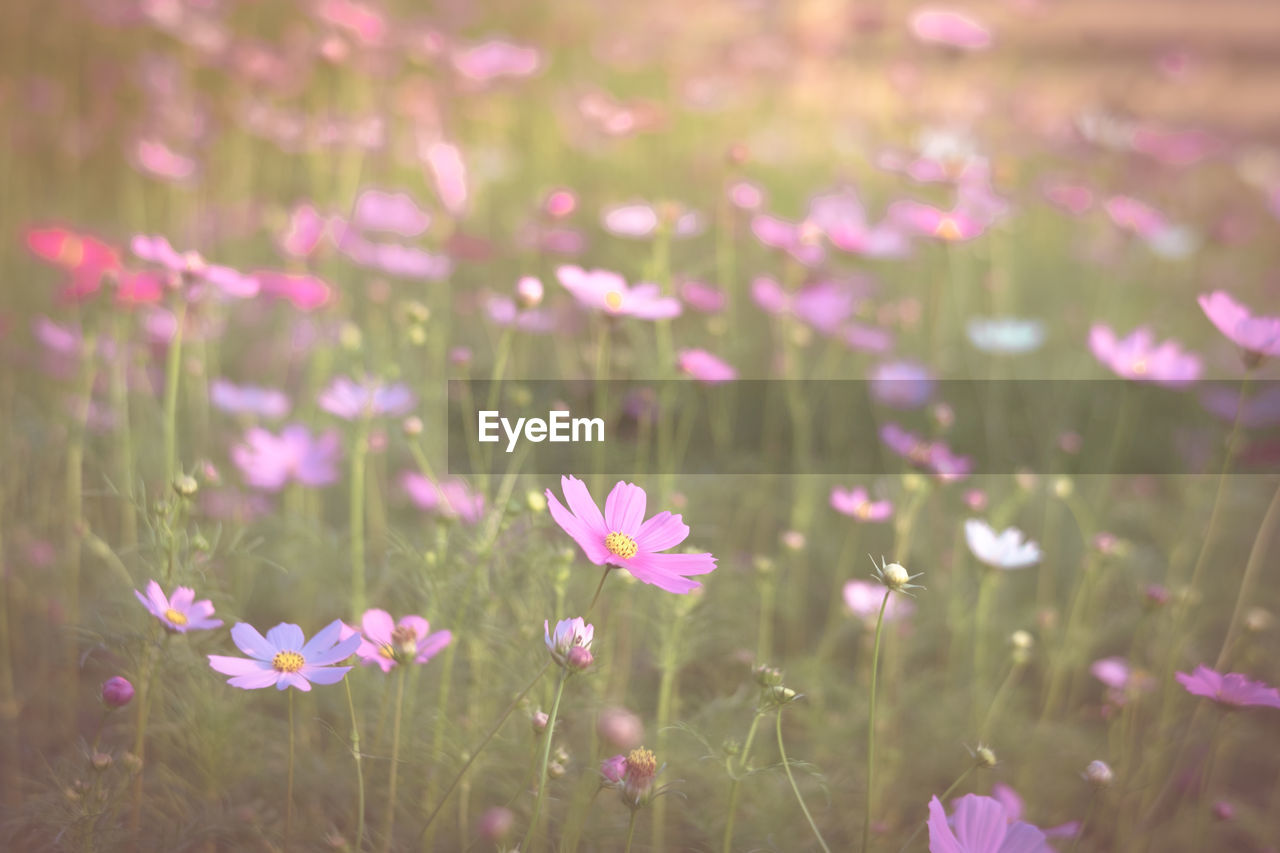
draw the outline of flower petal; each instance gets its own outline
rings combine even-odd
[[[300,651],[305,643],[305,635],[298,625],[290,623],[281,623],[268,631],[266,639],[278,650]]]
[[[228,675],[242,675],[271,669],[270,664],[266,662],[243,658],[217,655],[207,655],[211,668],[218,672]]]
[[[604,546],[605,533],[594,530],[585,522],[564,508],[553,494],[547,489],[548,509],[553,519],[582,549],[589,560],[596,565],[602,565],[611,559],[612,555]]]
[[[638,486],[620,480],[611,491],[606,500],[604,518],[606,526],[610,532],[617,531],[633,537],[637,535],[643,521],[647,499],[645,491]]]
[[[361,646],[364,641],[360,635],[352,635],[339,642],[331,648],[318,651],[310,655],[303,654],[307,665],[326,666],[344,660],[354,654]]]
[[[572,476],[563,476],[561,484],[563,493],[567,504],[571,512],[579,519],[594,533],[598,533],[602,540],[610,532],[600,511],[591,496],[589,491],[583,482]]]
[[[261,689],[277,684],[280,674],[270,668],[266,670],[250,673],[230,678],[227,683],[232,686],[244,689]]]
[[[353,667],[328,667],[304,666],[297,675],[303,676],[303,680],[308,680],[313,683],[323,685],[331,685],[340,682]]]
[[[361,627],[366,637],[375,644],[384,645],[391,643],[391,636],[395,626],[394,620],[387,611],[373,607],[365,612],[361,621]]]
[[[299,650],[304,659],[308,660],[329,650],[339,641],[343,626],[342,620],[335,620],[319,631]]]
[[[930,800],[928,825],[929,835],[929,847],[930,853],[966,853],[966,849],[959,843],[948,824],[944,808],[938,798],[935,796]]]
[[[242,622],[235,625],[231,630],[232,639],[240,650],[251,657],[263,661],[271,661],[279,649],[260,634],[253,626]]]
[[[1008,820],[1003,806],[993,798],[969,794],[960,799],[954,811],[955,833],[957,838],[966,849],[978,851],[999,851],[1008,829]]]
[[[681,515],[674,515],[667,511],[663,511],[651,518],[642,525],[635,537],[638,548],[641,552],[653,552],[664,551],[681,543],[687,538],[690,532],[688,526],[683,523]]]
[[[292,673],[280,673],[276,686],[278,690],[283,690],[290,686],[294,687],[303,692],[310,692],[311,688],[310,682],[299,672]]]

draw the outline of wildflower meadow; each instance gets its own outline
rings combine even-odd
[[[0,19],[0,849],[16,851],[850,851],[854,853],[1161,853],[1280,850],[1280,126],[1280,16],[1269,2],[994,0],[941,4],[823,0],[540,0],[5,0]]]

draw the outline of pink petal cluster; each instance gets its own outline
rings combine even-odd
[[[1280,356],[1280,316],[1254,316],[1249,309],[1224,291],[1219,290],[1199,296],[1198,302],[1205,314],[1220,332],[1252,356],[1259,359],[1264,356]]]
[[[689,529],[680,516],[664,511],[645,521],[647,495],[641,487],[619,481],[609,494],[603,515],[583,482],[571,476],[563,476],[561,483],[567,510],[550,490],[546,491],[550,513],[558,525],[576,541],[592,564],[624,568],[639,580],[673,593],[687,593],[702,586],[688,577],[708,573],[716,569],[716,560],[711,554],[661,553],[678,545],[688,537]]]
[[[265,491],[278,491],[292,480],[306,486],[324,486],[338,479],[336,464],[340,453],[339,436],[333,429],[315,437],[304,425],[292,424],[284,428],[278,435],[262,428],[253,428],[247,431],[243,442],[234,446],[231,451],[232,459],[249,485]]]
[[[658,284],[640,283],[630,287],[618,273],[600,269],[586,270],[574,265],[564,265],[555,270],[558,280],[581,304],[611,316],[629,316],[646,320],[657,320],[674,318],[681,313],[681,305],[676,298],[662,296]]]
[[[684,373],[699,381],[709,384],[719,384],[737,379],[737,370],[716,356],[702,349],[686,349],[679,352],[677,358],[679,369]]]
[[[397,623],[387,611],[375,608],[366,611],[362,616],[360,630],[344,625],[341,633],[344,640],[352,636],[360,636],[360,642],[355,652],[364,666],[376,665],[385,673],[404,663],[424,664],[448,646],[453,639],[451,631],[444,630],[431,633],[428,620],[418,615],[405,615]]]
[[[893,505],[889,500],[876,501],[871,499],[867,490],[862,487],[847,489],[837,486],[831,490],[829,501],[832,508],[838,512],[861,521],[872,522],[882,522],[892,517]]]
[[[1031,824],[1012,820],[1004,805],[994,798],[970,794],[957,800],[952,817],[948,819],[941,803],[936,796],[930,800],[928,827],[930,853],[1051,853],[1043,832]]]
[[[214,608],[210,600],[194,601],[194,589],[178,586],[171,597],[166,597],[161,587],[155,580],[150,580],[147,586],[145,595],[135,589],[135,596],[168,630],[178,633],[186,633],[193,630],[208,630],[223,626],[222,620],[212,619]]]
[[[1239,673],[1221,674],[1203,665],[1198,665],[1192,673],[1177,672],[1175,676],[1188,692],[1195,695],[1209,698],[1223,705],[1233,707],[1245,707],[1254,706],[1280,708],[1280,690],[1259,681],[1254,681]]]
[[[1118,339],[1111,327],[1096,323],[1090,330],[1089,344],[1094,356],[1121,378],[1151,382],[1172,387],[1187,385],[1200,377],[1201,361],[1195,353],[1184,352],[1176,341],[1171,339],[1157,344],[1151,327],[1141,326],[1123,339]]]
[[[401,486],[416,506],[426,511],[436,513],[446,518],[455,518],[467,524],[474,524],[483,517],[485,502],[483,494],[474,492],[463,480],[450,479],[437,482],[417,472],[407,471],[401,475]]]

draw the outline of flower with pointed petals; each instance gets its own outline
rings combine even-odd
[[[1171,339],[1157,345],[1151,327],[1141,326],[1124,339],[1118,339],[1112,329],[1102,324],[1095,324],[1090,330],[1089,346],[1096,358],[1120,377],[1136,381],[1146,381],[1170,387],[1177,387],[1189,384],[1199,378],[1201,371],[1201,361],[1195,353],[1184,352],[1176,341]]]
[[[1203,665],[1198,665],[1191,674],[1180,672],[1176,673],[1177,680],[1192,694],[1209,698],[1222,705],[1231,708],[1258,706],[1280,708],[1280,690],[1259,681],[1252,681],[1242,674],[1237,673],[1221,674]]]
[[[1247,307],[1238,302],[1226,292],[1220,290],[1199,296],[1198,302],[1205,314],[1218,330],[1245,351],[1247,366],[1256,366],[1264,356],[1280,356],[1280,316],[1254,316]]]
[[[685,349],[678,353],[677,359],[680,370],[695,379],[708,384],[719,384],[737,379],[737,371],[730,365],[708,351],[700,349]]]
[[[992,797],[1000,802],[1005,808],[1008,819],[1012,823],[1019,822],[1022,818],[1024,807],[1021,797],[1010,786],[997,782],[992,787]],[[1079,821],[1071,821],[1055,827],[1042,829],[1046,838],[1072,838],[1078,833],[1080,826]]]
[[[556,270],[557,279],[582,305],[602,312],[609,316],[629,316],[646,320],[670,319],[681,314],[681,304],[673,297],[663,297],[658,284],[640,283],[630,287],[618,273],[600,269],[586,270],[574,265],[564,265]]]
[[[206,630],[220,627],[224,624],[222,620],[209,618],[214,614],[214,607],[209,600],[194,601],[194,591],[187,587],[177,587],[171,597],[166,597],[158,583],[152,579],[148,584],[145,595],[135,589],[135,596],[164,626],[167,630],[178,633],[186,633],[193,630]]]
[[[451,631],[444,630],[431,633],[428,621],[419,615],[406,615],[396,622],[387,611],[374,608],[366,611],[362,616],[360,630],[344,625],[341,635],[344,640],[352,636],[360,636],[361,640],[355,652],[364,666],[377,665],[385,673],[402,664],[413,663],[424,664],[449,645],[452,640]]]
[[[935,795],[930,801],[928,827],[930,853],[1050,853],[1051,849],[1046,843],[1044,833],[1033,825],[1023,822],[1012,822],[1003,804],[994,798],[969,794],[957,801],[952,817],[948,820],[943,806]]]
[[[307,641],[301,627],[290,623],[282,623],[269,630],[265,638],[248,623],[237,623],[231,630],[232,640],[249,659],[216,655],[208,655],[212,669],[231,677],[227,684],[244,689],[258,689],[274,686],[281,691],[291,686],[304,692],[310,691],[312,684],[328,685],[338,683],[352,667],[335,665],[352,655],[360,645],[362,639],[355,633],[341,640],[344,625],[341,620],[335,620]]]
[[[862,487],[847,489],[837,486],[832,489],[830,495],[830,505],[836,511],[860,521],[871,522],[882,522],[891,517],[894,505],[888,500],[875,501],[870,498],[867,490]]]
[[[574,618],[559,621],[553,634],[550,629],[549,622],[544,620],[544,642],[552,657],[560,666],[573,669],[579,668],[570,664],[573,650],[579,648],[589,652],[594,637],[594,628],[581,617]]]
[[[1005,570],[1025,568],[1040,562],[1042,552],[1036,543],[1025,539],[1024,533],[1014,526],[997,534],[989,524],[979,519],[968,519],[965,524],[965,537],[971,553],[980,561],[991,567]]]
[[[688,537],[689,529],[680,516],[664,511],[645,521],[647,495],[641,487],[619,481],[608,495],[603,515],[583,482],[571,476],[563,476],[561,483],[567,510],[548,488],[546,494],[550,513],[559,526],[575,540],[592,564],[622,567],[639,580],[673,593],[687,593],[702,586],[688,576],[706,574],[716,569],[716,559],[710,554],[660,553],[678,545]]]
[[[347,420],[354,420],[365,417],[386,415],[396,417],[406,414],[413,409],[416,401],[408,386],[401,383],[385,384],[379,380],[367,377],[360,382],[345,376],[341,376],[334,379],[318,398],[320,407],[331,414]]]
[[[336,431],[331,430],[314,437],[304,425],[290,424],[278,435],[257,427],[248,430],[243,442],[232,447],[231,457],[249,485],[265,491],[277,492],[291,480],[306,486],[321,486],[330,484],[338,478],[336,462],[340,452],[339,437]]]
[[[456,50],[451,57],[455,69],[465,77],[478,82],[485,82],[502,77],[523,77],[535,74],[541,63],[540,55],[536,48],[524,46],[501,40],[488,40],[481,43]]]

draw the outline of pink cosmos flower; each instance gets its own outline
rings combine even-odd
[[[831,507],[838,512],[861,521],[872,522],[883,522],[891,517],[894,505],[888,500],[875,501],[870,498],[867,490],[862,487],[847,489],[837,486],[832,489],[829,498]]]
[[[131,154],[131,158],[139,170],[154,177],[176,183],[185,183],[195,175],[197,166],[194,160],[175,151],[162,140],[151,138],[140,138],[134,144]]]
[[[681,314],[681,305],[675,298],[662,296],[658,284],[640,283],[629,287],[620,274],[600,269],[586,271],[576,265],[564,265],[555,270],[561,284],[582,304],[611,316],[629,316],[647,320],[671,319]]]
[[[178,633],[186,633],[193,630],[207,630],[220,627],[224,624],[222,620],[209,618],[214,614],[214,608],[210,600],[195,601],[193,589],[186,587],[177,587],[170,599],[165,596],[160,586],[154,579],[148,582],[146,594],[135,590],[135,596],[164,626],[167,630]]]
[[[952,817],[948,819],[941,803],[935,795],[929,803],[930,816],[928,822],[930,853],[1051,853],[1043,832],[1031,824],[1011,821],[1004,805],[994,798],[969,794],[957,800]]]
[[[1183,352],[1177,342],[1171,339],[1156,345],[1153,332],[1149,326],[1138,327],[1128,337],[1118,340],[1113,330],[1103,324],[1095,324],[1090,330],[1089,346],[1096,358],[1120,377],[1137,381],[1147,381],[1171,387],[1183,386],[1197,380],[1201,371],[1201,360],[1193,353]]]
[[[346,376],[339,376],[320,394],[319,405],[324,411],[347,420],[386,415],[395,417],[407,414],[416,404],[416,399],[408,386],[402,383],[386,384],[376,378],[368,377],[358,381]]]
[[[833,192],[816,196],[810,202],[808,220],[822,229],[831,244],[842,251],[874,258],[896,258],[905,256],[910,248],[906,235],[896,226],[887,222],[873,227],[868,223],[866,211],[857,193],[850,187]]]
[[[502,77],[523,77],[535,74],[541,63],[539,52],[535,48],[518,45],[502,40],[493,39],[455,52],[452,57],[453,66],[462,75],[478,82],[483,82]]]
[[[422,157],[433,180],[437,195],[442,205],[455,218],[464,212],[469,194],[465,164],[458,146],[442,141],[437,141],[425,145],[422,151]]]
[[[945,242],[966,242],[979,236],[985,231],[986,223],[976,216],[960,207],[948,212],[929,205],[909,200],[894,202],[889,209],[889,218],[892,222],[911,229],[924,236],[930,236]]]
[[[1238,302],[1226,292],[1220,290],[1198,296],[1199,304],[1205,314],[1218,330],[1245,351],[1252,366],[1264,356],[1280,356],[1280,316],[1254,316],[1247,307]]]
[[[823,335],[833,335],[840,332],[842,324],[854,313],[862,296],[855,286],[846,281],[824,280],[807,285],[792,293],[788,293],[777,280],[761,275],[752,281],[752,298],[760,308],[770,314],[791,314]]]
[[[509,296],[491,295],[485,301],[485,309],[490,319],[495,325],[514,328],[532,334],[549,334],[555,331],[557,327],[556,318],[552,313],[538,308],[523,309],[518,306],[516,301]]]
[[[415,237],[426,231],[432,221],[430,215],[420,208],[408,194],[403,192],[386,192],[374,189],[367,189],[361,193],[357,200],[351,222],[358,228],[369,231],[384,231],[404,237]]]
[[[203,286],[211,286],[225,296],[240,299],[251,298],[259,293],[260,283],[254,275],[241,273],[229,267],[208,263],[199,253],[192,251],[178,253],[164,236],[138,234],[131,239],[131,250],[136,257],[160,268],[185,285],[190,296],[198,298],[203,293]]]
[[[1240,673],[1221,674],[1203,665],[1198,665],[1191,674],[1176,672],[1176,678],[1191,694],[1209,698],[1222,705],[1234,708],[1256,706],[1280,708],[1280,690],[1259,681],[1252,681]]]
[[[264,295],[289,301],[298,309],[304,311],[313,311],[329,303],[332,294],[330,287],[315,276],[295,274],[266,270],[256,270],[251,275],[258,281],[261,291]]]
[[[684,303],[695,310],[703,313],[714,314],[719,313],[724,310],[727,299],[724,291],[710,284],[694,280],[686,280],[680,286],[680,296]]]
[[[336,430],[330,430],[316,437],[303,425],[293,424],[285,427],[279,435],[257,427],[248,430],[243,442],[232,447],[231,457],[248,484],[260,490],[275,492],[280,490],[291,480],[306,486],[324,486],[338,479],[336,464],[339,453],[339,436]]]
[[[251,414],[270,419],[281,418],[288,414],[290,406],[289,397],[279,390],[249,385],[238,386],[223,378],[213,380],[210,386],[210,400],[214,407],[222,411],[234,414]]]
[[[570,667],[576,649],[580,649],[589,652],[594,638],[594,626],[585,622],[581,616],[559,621],[554,631],[550,630],[549,621],[544,620],[544,642],[553,659],[562,667]]]
[[[353,654],[361,644],[361,638],[356,633],[341,639],[344,626],[341,620],[334,620],[307,642],[301,627],[290,623],[282,623],[269,630],[265,638],[248,623],[237,623],[231,630],[231,636],[237,646],[249,659],[208,654],[211,667],[217,672],[231,676],[227,684],[244,689],[258,689],[274,686],[281,691],[291,686],[304,692],[311,691],[311,684],[329,685],[338,683],[352,667],[335,665]]]
[[[569,510],[565,508],[548,488],[546,494],[551,515],[558,525],[576,541],[592,564],[624,568],[639,580],[673,593],[687,593],[702,586],[687,577],[709,573],[716,568],[716,559],[710,554],[660,553],[678,545],[688,537],[689,529],[680,516],[664,511],[644,522],[647,496],[643,488],[619,481],[609,494],[603,515],[593,500],[585,484],[571,476],[563,476],[561,485]]]
[[[1043,191],[1046,199],[1058,207],[1076,216],[1080,216],[1093,206],[1093,193],[1087,186],[1063,182],[1055,182],[1044,187]]]
[[[484,495],[474,492],[461,480],[446,480],[438,483],[417,472],[407,471],[401,475],[401,485],[414,504],[421,509],[449,518],[456,518],[467,524],[474,524],[483,516],[485,505]]]
[[[677,357],[680,370],[693,378],[708,384],[719,384],[737,379],[737,370],[716,356],[702,349],[686,349],[680,351]]]
[[[639,239],[653,237],[662,221],[660,212],[648,203],[638,202],[605,209],[602,214],[602,224],[605,230],[617,236]],[[703,227],[702,219],[696,211],[679,210],[675,214],[670,226],[670,234],[675,237],[689,237],[700,233]]]
[[[1144,239],[1152,239],[1170,227],[1168,220],[1156,209],[1134,198],[1125,196],[1115,196],[1105,200],[1104,209],[1115,225],[1123,230],[1127,230]]]
[[[842,592],[845,605],[855,617],[872,626],[879,615],[886,589],[882,583],[855,579],[845,583]],[[890,622],[909,617],[915,610],[915,603],[908,596],[891,595],[884,611],[885,622]]]
[[[601,762],[600,773],[606,785],[617,785],[621,783],[626,774],[627,764],[626,755],[618,754],[606,759]]]
[[[305,258],[310,256],[317,248],[328,227],[328,221],[311,204],[300,204],[290,212],[288,222],[284,230],[278,237],[278,246],[285,255],[295,258]]]
[[[766,246],[785,251],[801,264],[810,267],[820,264],[826,255],[821,242],[823,232],[816,224],[808,222],[795,223],[775,216],[759,213],[752,217],[750,225],[753,234],[759,242]]]
[[[893,451],[915,465],[932,472],[944,482],[959,480],[971,473],[973,467],[971,458],[953,453],[949,447],[941,441],[929,442],[893,423],[887,423],[880,430],[881,440]]]
[[[366,611],[362,617],[360,630],[344,625],[341,633],[344,640],[352,636],[359,636],[361,640],[355,652],[363,665],[377,665],[384,673],[404,663],[424,664],[448,646],[453,636],[448,630],[431,633],[428,621],[419,615],[408,615],[395,622],[387,611],[374,608]]]
[[[991,46],[992,38],[990,30],[973,18],[953,10],[938,8],[919,9],[912,15],[909,23],[912,34],[920,41],[970,51],[982,50]]]

